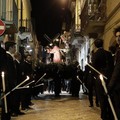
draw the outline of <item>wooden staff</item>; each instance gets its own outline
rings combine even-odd
[[[24,85],[24,87],[28,86],[36,81],[34,80],[28,83],[29,84]]]
[[[108,79],[108,78],[101,73],[91,65],[88,63],[87,64],[87,65],[100,75],[104,76],[103,77],[103,78]]]
[[[15,88],[19,90],[20,89],[25,89],[29,88],[29,86],[25,86],[23,87]]]
[[[42,78],[46,76],[46,73],[44,73],[42,77],[38,78],[40,79],[34,84],[36,85]]]
[[[5,73],[3,71],[1,74],[2,78],[2,83],[3,91],[4,95],[6,90],[5,87]],[[5,95],[4,100],[5,113],[8,113],[7,104],[7,100]]]
[[[77,78],[83,86],[87,91],[88,93],[89,91],[82,81],[80,79],[78,75]]]
[[[105,82],[102,74],[100,74],[100,79],[103,87],[108,99],[108,101],[110,105],[112,112],[114,116],[114,119],[117,120],[118,120],[116,113],[114,108],[110,97],[108,93],[107,86],[106,88],[106,83]]]
[[[27,81],[29,80],[29,79],[28,75],[27,78],[22,82],[15,87],[10,91],[7,93],[2,97],[0,98],[2,99],[7,96],[12,92],[15,90]]]
[[[38,87],[44,85],[44,83],[42,83],[40,84],[36,85],[32,88]]]

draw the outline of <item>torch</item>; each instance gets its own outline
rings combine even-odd
[[[5,73],[3,71],[1,75],[2,77],[2,84],[3,88],[3,92],[4,94],[6,89],[5,88],[5,75],[4,77]],[[7,100],[5,95],[4,100],[5,113],[8,113],[7,106]]]
[[[108,92],[104,79],[102,74],[100,74],[100,79],[105,92],[108,98],[108,101],[110,105],[113,115],[114,115],[114,119],[117,120],[118,120],[116,113],[113,106],[112,102],[108,93]]]
[[[27,78],[22,82],[15,87],[11,90],[8,92],[2,97],[0,98],[2,99],[7,96],[12,92],[15,90],[27,81],[29,80],[29,79],[28,75]]]

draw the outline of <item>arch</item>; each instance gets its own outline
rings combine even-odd
[[[112,36],[109,43],[109,46],[115,46],[116,45],[115,36]]]

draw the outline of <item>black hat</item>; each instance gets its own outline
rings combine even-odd
[[[8,50],[9,50],[9,47],[11,47],[15,45],[16,45],[16,43],[12,41],[8,41],[6,42],[5,43],[5,49]]]

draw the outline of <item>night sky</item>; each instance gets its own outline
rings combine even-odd
[[[40,41],[43,46],[45,46],[49,43],[48,42],[44,37],[44,34],[47,34],[52,40],[56,34],[61,33],[62,29],[62,25],[63,21],[64,21],[69,24],[70,24],[71,19],[71,15],[69,10],[68,8],[64,6],[65,8],[63,11],[61,4],[60,6],[59,0],[31,0],[32,10],[31,14],[33,26],[35,31],[37,35],[38,40]]]

